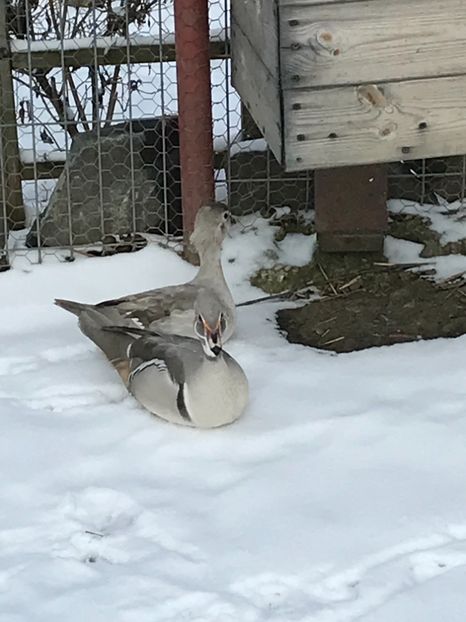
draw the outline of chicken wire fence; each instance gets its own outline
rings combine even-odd
[[[174,239],[182,233],[181,187],[174,32],[173,0],[9,0],[0,7],[0,165],[0,255],[5,266],[13,255],[24,255],[34,263],[49,254],[72,260],[76,248],[84,246],[96,253],[132,250],[145,242],[140,234],[151,233]],[[286,174],[274,158],[249,117],[242,110],[239,98],[231,85],[229,50],[229,0],[211,0],[209,5],[215,177],[216,198],[227,203],[234,214],[241,217],[284,205],[295,211],[313,208],[313,171]],[[448,201],[465,199],[466,161],[465,157],[391,163],[389,173],[389,196],[415,202],[436,202],[439,196]]]

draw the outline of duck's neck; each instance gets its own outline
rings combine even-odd
[[[194,280],[197,282],[209,281],[207,282],[217,281],[220,279],[224,281],[224,276],[221,261],[221,246],[211,246],[199,252],[200,265],[199,270]]]

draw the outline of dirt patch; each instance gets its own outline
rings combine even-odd
[[[420,254],[421,257],[426,258],[456,254],[466,254],[466,239],[461,239],[453,242],[441,243],[441,235],[436,231],[431,228],[432,224],[430,218],[411,214],[390,214],[389,234],[397,238],[411,241],[425,245]]]
[[[337,352],[347,352],[378,346],[439,337],[456,337],[466,333],[466,274],[456,275],[441,283],[435,282],[435,262],[406,265],[390,265],[383,256],[357,254],[334,254],[316,253],[312,262],[302,267],[277,265],[270,269],[261,269],[251,278],[251,283],[271,295],[276,296],[284,292],[292,298],[312,300],[302,307],[282,310],[277,315],[278,323],[290,341]],[[400,239],[416,242],[424,246],[421,257],[426,258],[454,254],[466,254],[466,239],[442,244],[440,233],[434,230],[431,219],[426,215],[390,213],[389,234]],[[294,215],[278,216],[271,221],[277,227],[276,240],[282,240],[289,232],[313,233],[312,224]]]
[[[412,271],[410,266],[390,266],[379,257],[377,261],[371,256],[348,255],[343,257],[335,255],[327,256],[317,256],[309,266],[291,271],[293,277],[284,281],[292,282],[296,289],[304,283],[297,276],[304,277],[308,287],[315,287],[323,297],[300,308],[286,309],[278,312],[277,317],[280,328],[286,332],[289,341],[337,352],[348,352],[371,347],[439,337],[455,337],[466,333],[466,282],[461,274],[438,285],[427,278],[433,270],[427,266],[421,275]]]

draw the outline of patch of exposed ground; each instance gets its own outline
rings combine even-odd
[[[411,241],[425,245],[420,254],[421,257],[426,258],[437,256],[443,256],[453,254],[466,254],[466,239],[462,239],[442,244],[440,234],[431,228],[431,222],[428,217],[410,214],[390,214],[389,234],[394,237]]]
[[[295,292],[294,297],[306,296],[315,291],[320,297],[301,307],[281,310],[277,315],[278,324],[290,341],[337,352],[348,352],[371,347],[439,337],[456,337],[466,333],[466,278],[462,273],[440,283],[433,281],[434,267],[428,264],[390,265],[384,258],[358,254],[316,254],[311,263],[303,267],[283,266],[260,270],[250,281],[271,295],[286,291]],[[466,251],[466,240],[441,246],[439,234],[429,228],[429,220],[419,216],[395,215],[391,221],[391,235],[424,244],[424,257],[428,257]]]
[[[338,352],[348,352],[374,346],[441,337],[455,337],[466,333],[466,282],[460,277],[438,284],[404,267],[395,267],[380,265],[367,258],[360,258],[359,266],[349,270],[336,266],[339,258],[333,257],[330,262],[321,257],[317,259],[317,265],[324,270],[328,280],[323,287],[321,278],[318,288],[322,295],[321,299],[309,303],[302,307],[279,311],[277,317],[280,328],[285,331],[290,341]]]

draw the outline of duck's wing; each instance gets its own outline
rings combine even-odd
[[[186,400],[186,389],[196,371],[202,363],[204,358],[201,344],[196,340],[185,337],[148,335],[135,340],[129,349],[129,353],[131,357],[131,373],[129,378],[128,387],[137,399],[150,410],[156,414],[161,415],[160,405],[165,401],[162,394],[170,396],[176,401],[176,410],[179,423],[192,424],[192,420]],[[157,398],[157,405],[152,406],[158,386],[160,392]],[[139,396],[151,396],[146,404]]]
[[[187,373],[201,363],[204,357],[201,344],[195,339],[175,335],[161,334],[152,331],[131,326],[106,326],[105,332],[111,332],[133,338],[127,354],[130,361],[130,372],[132,377],[152,365],[160,371],[166,371],[174,384],[181,386],[186,382]]]
[[[122,317],[136,320],[145,327],[149,327],[152,323],[168,317],[173,314],[181,313],[193,309],[198,289],[195,285],[188,283],[151,290],[115,299],[103,301],[96,305],[96,309],[116,308]]]

